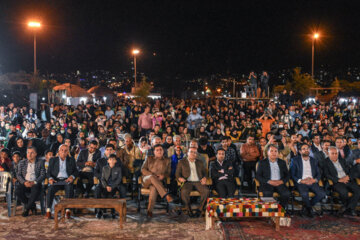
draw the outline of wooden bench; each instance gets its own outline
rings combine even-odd
[[[123,222],[126,222],[126,200],[124,199],[64,199],[59,202],[59,203],[55,205],[54,212],[55,227],[54,228],[56,231],[58,228],[58,212],[61,211],[61,219],[63,223],[65,220],[65,209],[78,208],[76,209],[87,208],[112,208],[116,210],[119,214],[119,225],[121,230]]]

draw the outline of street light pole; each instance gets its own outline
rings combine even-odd
[[[37,69],[36,54],[36,33],[34,30],[34,76],[38,75],[37,74]]]
[[[29,26],[32,30],[33,28],[34,34],[34,76],[38,75],[37,74],[37,70],[36,55],[36,30],[40,28],[41,27],[41,23],[40,22],[30,21],[28,24],[28,28]]]
[[[319,34],[317,33],[315,33],[312,38],[312,62],[311,73],[311,77],[314,78],[314,49],[315,41],[319,36]]]
[[[137,83],[137,76],[136,61],[136,55],[140,53],[141,52],[137,49],[134,49],[132,52],[134,56],[134,77],[135,83],[134,87],[136,91]]]
[[[135,87],[136,89],[137,83],[137,77],[136,62],[136,54],[134,54],[134,73]]]

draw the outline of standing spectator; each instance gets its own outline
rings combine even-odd
[[[139,116],[138,125],[140,132],[140,136],[146,136],[152,128],[152,116],[150,113],[150,107],[148,106],[146,106],[144,112]]]
[[[261,88],[261,92],[263,96],[267,96],[268,98],[268,88],[269,76],[267,72],[265,71],[264,70],[260,78]]]
[[[256,163],[260,156],[260,151],[258,147],[255,143],[255,138],[252,136],[248,136],[246,142],[247,143],[242,144],[240,151],[241,156],[243,161],[244,173],[245,177],[244,175],[245,180],[248,184],[249,191],[253,189],[252,171],[253,172],[255,173],[255,169]]]

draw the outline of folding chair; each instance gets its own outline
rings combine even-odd
[[[296,190],[294,182],[291,178],[289,181],[290,186],[292,189],[291,193],[292,193],[291,201],[292,209],[292,213],[294,213],[294,205],[295,197],[301,197],[301,196],[298,190]],[[309,191],[309,197],[311,198],[315,197],[315,193]],[[320,208],[321,206],[320,215],[323,215],[323,205],[320,201]],[[320,187],[323,187],[324,185],[321,179],[318,183]]]
[[[332,180],[328,179],[326,180],[328,181],[330,188],[331,192],[330,193],[330,198],[331,210],[331,214],[334,214],[334,208],[335,202],[334,204],[334,199],[340,200],[340,195],[339,193],[335,191],[334,186],[334,184]],[[348,192],[348,196],[349,198],[353,196],[354,195],[350,192]]]

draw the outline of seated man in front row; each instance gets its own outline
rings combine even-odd
[[[152,211],[155,205],[158,194],[162,198],[166,198],[167,202],[172,202],[173,200],[171,196],[168,193],[162,182],[165,178],[170,176],[171,170],[171,163],[170,159],[163,156],[164,152],[163,148],[161,144],[156,144],[153,148],[154,152],[154,156],[148,156],[143,165],[141,171],[142,175],[143,187],[150,189],[149,200],[147,212],[147,216],[151,218],[152,216]]]
[[[73,182],[78,175],[78,172],[74,158],[69,157],[69,149],[67,145],[63,144],[59,146],[58,157],[51,158],[50,161],[47,173],[47,177],[49,180],[49,184],[48,192],[46,198],[47,205],[46,218],[51,219],[51,209],[54,197],[56,193],[60,190],[65,190],[65,198],[72,198],[74,193]],[[70,218],[70,211],[68,208],[66,211],[66,218]]]
[[[180,182],[184,184],[181,190],[181,198],[184,203],[190,217],[194,216],[191,209],[190,204],[190,194],[194,187],[200,194],[200,204],[196,216],[199,217],[204,211],[206,201],[209,194],[209,190],[206,184],[207,179],[206,176],[206,169],[204,166],[202,161],[197,159],[197,148],[191,147],[190,146],[187,157],[179,161],[176,171],[176,179]]]
[[[216,157],[216,161],[212,162],[211,169],[211,176],[213,180],[215,187],[216,190],[220,198],[230,198],[234,196],[235,189],[234,178],[234,169],[231,162],[229,161],[225,161],[225,150],[222,148],[218,148],[220,149],[217,149]]]
[[[346,165],[346,161],[340,157],[338,151],[336,147],[329,147],[329,157],[325,161],[325,174],[326,178],[333,181],[333,189],[340,194],[340,198],[344,206],[341,210],[340,214],[346,214],[352,216],[356,216],[355,209],[360,198],[360,187],[356,183],[354,176],[354,169],[352,169]],[[352,193],[352,197],[349,197],[348,194],[350,192]]]
[[[121,183],[122,177],[122,171],[120,167],[116,165],[117,161],[116,155],[115,154],[111,154],[108,159],[108,165],[104,166],[102,170],[102,175],[100,180],[100,184],[97,185],[95,192],[95,198],[112,198],[115,194],[119,187]],[[103,214],[103,210],[99,210],[97,213],[97,218],[101,218]],[[112,211],[112,218],[115,218],[115,212],[113,208]]]
[[[256,173],[256,179],[260,182],[259,191],[262,192],[264,197],[273,197],[273,193],[276,192],[280,195],[279,201],[281,206],[286,209],[288,204],[288,201],[290,197],[290,193],[289,189],[285,185],[289,180],[289,173],[286,164],[286,162],[278,158],[278,149],[276,145],[270,144],[267,149],[267,155],[268,157],[263,160],[259,161]]]
[[[19,183],[16,188],[15,192],[19,199],[25,206],[24,211],[22,215],[26,218],[29,214],[30,209],[34,215],[36,212],[36,207],[35,202],[38,198],[41,193],[42,183],[45,177],[46,172],[44,165],[44,160],[36,159],[37,153],[35,147],[27,147],[27,158],[19,162],[17,166],[16,176]],[[26,196],[26,192],[30,193],[29,197]]]
[[[321,201],[326,195],[325,191],[320,187],[318,183],[321,176],[317,160],[311,157],[310,156],[310,151],[309,145],[305,144],[301,144],[299,150],[300,156],[293,158],[293,160],[290,169],[292,177],[298,190],[305,205],[305,209],[309,217],[313,217],[314,215],[312,207],[317,203]],[[310,202],[309,193],[311,190],[315,195]]]

